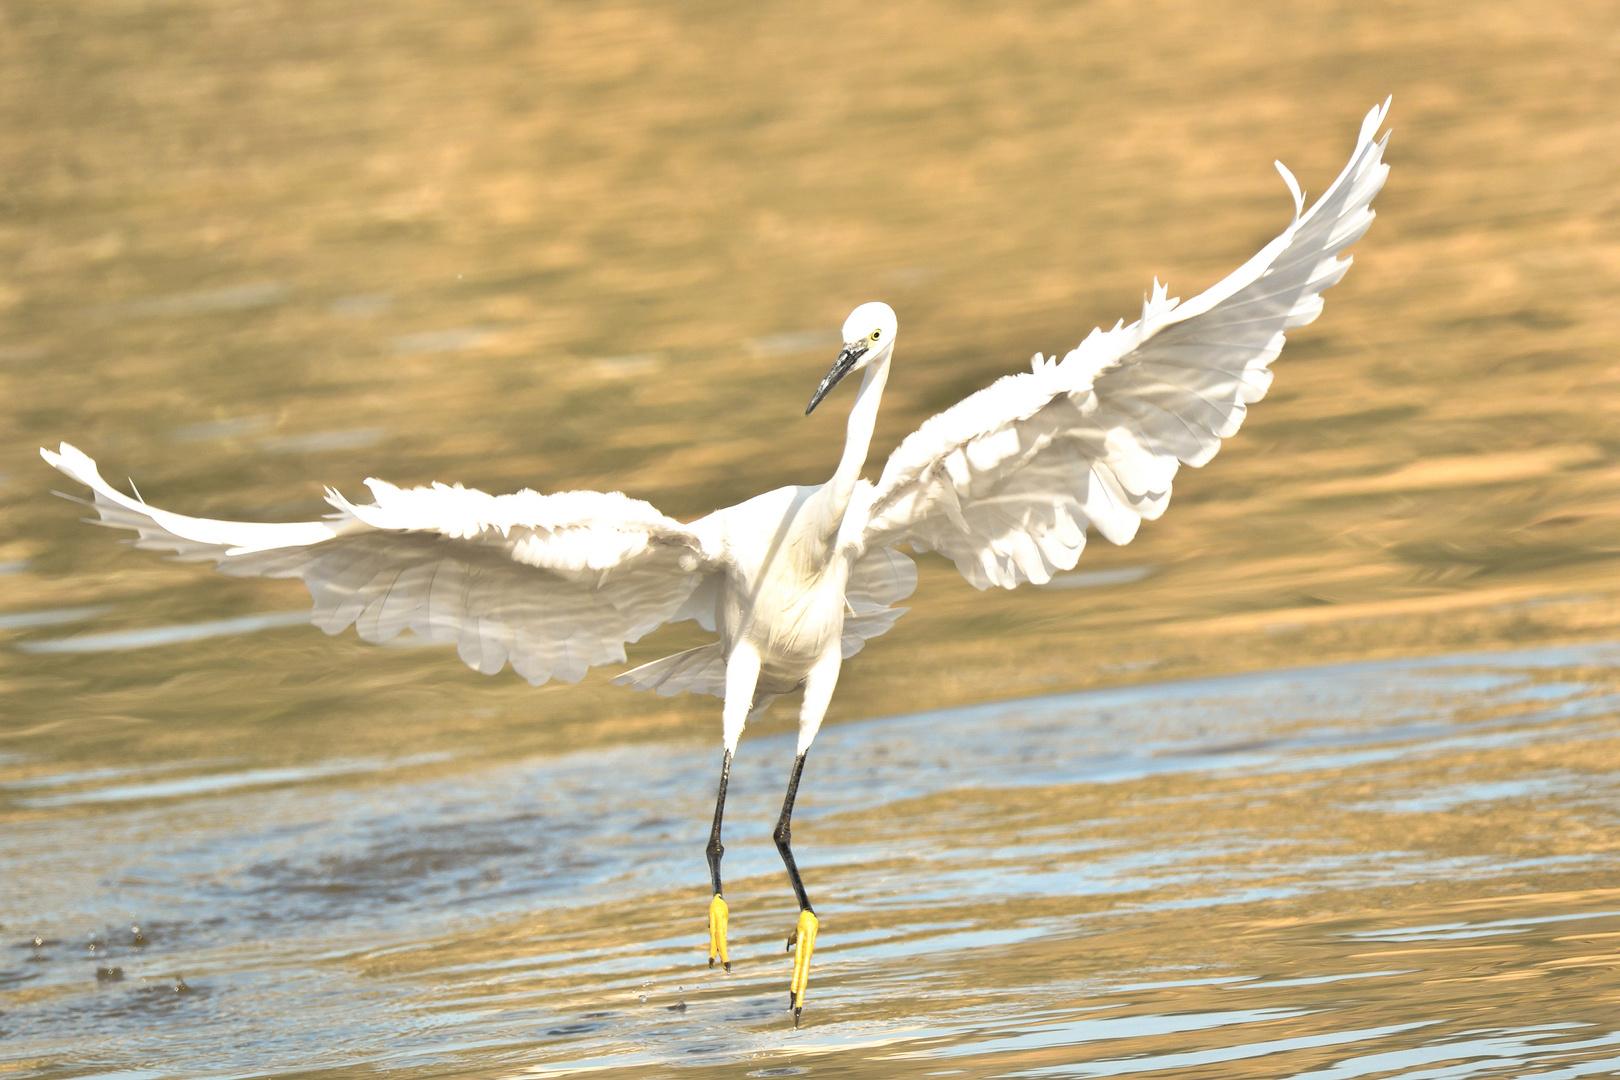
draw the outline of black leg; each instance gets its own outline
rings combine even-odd
[[[722,887],[720,865],[725,850],[721,841],[723,814],[732,757],[731,751],[726,751],[724,755],[715,808],[711,834],[706,850],[711,876],[714,894],[722,895]]]
[[[791,816],[807,753],[807,751],[796,757],[779,820],[773,834],[776,846],[786,868],[801,911],[813,911],[791,851]]]
[[[797,926],[788,939],[788,949],[796,949],[793,978],[790,986],[790,1007],[793,1011],[795,1029],[799,1022],[808,980],[809,967],[819,923],[810,903],[791,851],[791,816],[807,752],[796,757],[779,821],[773,835],[779,852],[786,868],[800,908]]]
[[[709,951],[709,968],[713,967],[717,958],[721,961],[725,971],[729,972],[730,966],[726,940],[728,917],[728,909],[722,897],[721,862],[724,852],[721,836],[724,806],[732,757],[731,751],[727,750],[724,754],[710,839],[706,851],[714,894],[709,911],[710,944]]]

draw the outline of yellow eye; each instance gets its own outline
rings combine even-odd
[[[871,339],[875,341],[879,339],[881,335],[881,330],[874,330],[871,334]]]

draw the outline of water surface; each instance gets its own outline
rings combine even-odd
[[[279,770],[236,760],[31,776],[22,758],[0,764],[0,802],[11,821],[0,842],[0,905],[28,920],[9,922],[0,1023],[6,1060],[34,1075],[491,1075],[811,1075],[1468,1077],[1601,1075],[1620,1071],[1619,851],[1620,645],[1593,645],[1295,670],[1035,698],[838,725],[816,742],[796,819],[795,844],[824,924],[803,1026],[795,1032],[785,1003],[793,904],[768,835],[794,746],[788,733],[746,739],[734,776],[726,839],[734,972],[706,969],[702,849],[716,756],[706,741],[653,742],[472,765],[436,756],[338,760]]]
[[[876,1076],[1579,1076],[1615,1072],[1614,645],[1620,638],[1620,308],[1620,101],[1613,0],[1331,4],[896,0],[891,4],[501,0],[9,0],[0,11],[0,1057],[0,1073],[52,1077],[662,1074]],[[1137,310],[1156,276],[1184,298],[1220,279],[1284,226],[1291,208],[1274,157],[1319,193],[1342,165],[1366,109],[1393,93],[1392,176],[1320,321],[1290,333],[1271,391],[1208,468],[1181,471],[1168,512],[1123,549],[1097,541],[1054,587],[979,594],[927,555],[912,612],[848,665],[808,772],[795,837],[825,926],[803,1029],[787,1025],[789,896],[768,837],[791,754],[791,700],[748,734],[727,821],[735,972],[702,967],[705,830],[718,761],[715,701],[629,694],[595,671],[578,687],[476,676],[439,647],[375,648],[306,627],[296,582],[229,579],[124,547],[84,523],[36,451],[69,439],[159,505],[196,515],[289,521],[323,514],[322,484],[359,498],[363,481],[624,491],[684,520],[779,485],[822,481],[838,459],[847,395],[800,415],[854,304],[888,300],[902,330],[867,473],[930,413]],[[634,663],[699,643],[682,628],[631,646]]]

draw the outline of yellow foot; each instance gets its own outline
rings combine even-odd
[[[720,895],[716,894],[712,899],[708,914],[710,939],[709,944],[709,968],[713,968],[718,957],[725,971],[729,972],[730,967],[726,936],[727,936],[728,910],[727,904]]]
[[[796,1028],[803,1007],[804,997],[807,988],[809,969],[819,924],[816,915],[810,910],[802,910],[796,928],[788,938],[788,949],[796,949],[793,974],[790,986],[790,1004],[794,1013],[794,1023]]]

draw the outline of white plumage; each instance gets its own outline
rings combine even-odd
[[[898,330],[887,304],[862,304],[844,325],[844,348],[810,408],[848,372],[863,371],[839,467],[825,485],[781,488],[685,525],[624,494],[520,492],[501,496],[441,485],[406,490],[368,479],[375,502],[357,506],[328,490],[335,513],[319,523],[257,524],[191,518],[158,509],[111,488],[88,456],[66,444],[44,459],[91,488],[101,524],[136,530],[138,547],[172,551],[183,560],[211,560],[232,576],[300,577],[314,598],[313,622],[331,635],[352,624],[365,641],[383,641],[407,629],[436,641],[454,642],[466,664],[491,675],[508,663],[531,683],[581,679],[589,667],[624,661],[624,647],[666,622],[692,619],[719,640],[621,674],[613,681],[666,694],[689,691],[723,696],[724,776],[745,723],[776,696],[802,687],[799,754],[777,838],[804,911],[810,910],[787,845],[787,824],[803,758],[821,722],[842,661],[891,627],[916,584],[915,566],[895,545],[944,554],[978,588],[1042,581],[1077,564],[1089,527],[1119,545],[1164,511],[1178,467],[1207,463],[1266,391],[1287,330],[1312,322],[1322,309],[1321,292],[1341,279],[1351,260],[1339,254],[1366,230],[1387,171],[1378,134],[1388,101],[1366,115],[1351,161],[1308,212],[1294,178],[1277,163],[1296,203],[1294,218],[1277,238],[1226,279],[1183,305],[1156,282],[1137,322],[1094,332],[1057,362],[1037,355],[1029,372],[1004,378],[927,421],[891,454],[876,485],[860,479]],[[709,860],[718,897],[720,812],[718,804]],[[723,904],[718,952],[725,956]]]
[[[1270,363],[1282,349],[1285,331],[1312,322],[1322,310],[1321,291],[1339,281],[1351,262],[1337,254],[1363,234],[1374,216],[1369,204],[1388,172],[1380,157],[1386,140],[1373,141],[1389,103],[1368,113],[1353,157],[1333,185],[1307,213],[1293,175],[1277,163],[1295,199],[1296,217],[1279,236],[1235,273],[1184,305],[1156,282],[1137,322],[1093,333],[1056,363],[1037,356],[1028,374],[1006,377],[927,421],[892,453],[873,494],[865,536],[867,545],[908,541],[944,553],[979,588],[1046,582],[1055,571],[1072,569],[1083,548],[1088,523],[1114,544],[1128,543],[1143,519],[1157,519],[1168,503],[1172,480],[1180,464],[1199,466],[1209,461],[1271,384]]]

